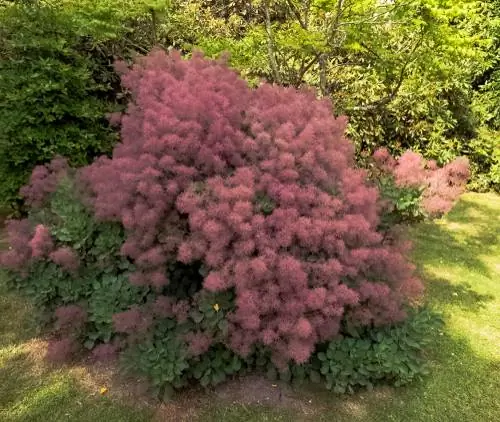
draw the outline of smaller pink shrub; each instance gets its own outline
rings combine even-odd
[[[95,347],[92,351],[92,356],[93,360],[100,362],[109,362],[114,360],[118,357],[119,349],[118,345],[112,344],[107,343],[105,344],[100,344]]]
[[[429,186],[424,193],[423,202],[423,206],[431,215],[438,214],[443,214],[449,212],[457,198],[464,192],[466,184],[470,176],[469,163],[468,159],[464,157],[460,157],[455,160],[447,164],[443,167],[434,170],[430,170],[431,174],[428,180]]]
[[[36,166],[33,171],[28,184],[20,189],[20,195],[25,198],[26,204],[34,208],[38,208],[42,206],[49,195],[55,191],[60,178],[67,174],[69,167],[67,160],[60,157],[56,157],[49,163],[45,165]]]
[[[449,163],[439,168],[434,160],[426,160],[421,155],[411,151],[407,151],[396,160],[391,157],[387,149],[381,148],[374,153],[373,159],[377,168],[384,174],[392,175],[397,186],[404,188],[418,188],[423,190],[421,205],[422,209],[431,217],[443,215],[451,210],[458,197],[464,192],[468,180],[470,176],[469,163],[468,158],[460,157]]]
[[[32,252],[32,257],[37,258],[44,258],[53,250],[54,246],[49,229],[42,224],[36,226],[34,235],[29,244],[31,248]]]
[[[393,169],[393,172],[397,185],[406,187],[415,186],[422,186],[426,184],[427,179],[427,175],[425,171],[425,161],[421,155],[413,152],[414,151],[407,151],[397,159],[396,164]]]
[[[8,250],[0,252],[0,264],[1,266],[14,271],[19,271],[25,269],[27,264],[31,258],[32,254],[32,250],[30,246],[30,242],[32,237],[32,228],[30,222],[26,219],[21,220],[10,220],[6,222],[6,228],[9,245],[10,245]]]

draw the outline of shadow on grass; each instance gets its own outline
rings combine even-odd
[[[500,403],[497,398],[500,391],[500,369],[498,361],[484,359],[476,355],[465,338],[454,338],[444,333],[436,335],[433,348],[429,350],[430,374],[404,387],[378,386],[371,391],[361,390],[351,395],[338,395],[328,391],[319,385],[305,385],[295,390],[303,405],[295,404],[293,413],[287,409],[278,409],[268,406],[218,402],[201,414],[198,420],[206,422],[231,421],[244,421],[343,422],[385,422],[390,421],[407,422],[486,422],[500,420]],[[312,407],[316,410],[312,413],[301,411],[301,406],[305,409]]]
[[[317,385],[304,385],[297,390],[297,395],[303,403],[317,408],[313,415],[302,412],[277,412],[274,408],[259,406],[245,406],[228,403],[220,403],[212,409],[203,414],[200,420],[207,421],[275,421],[374,422],[396,421],[401,422],[455,422],[459,421],[480,422],[500,420],[500,403],[497,399],[500,389],[499,362],[478,357],[465,338],[455,338],[444,333],[436,333],[432,349],[428,350],[430,366],[430,374],[404,387],[377,386],[373,391],[361,390],[351,395],[337,395]]]
[[[8,291],[5,281],[5,273],[0,270],[0,308],[2,311],[2,315],[0,318],[0,348],[26,341],[32,338],[38,334],[37,319],[37,313],[25,298],[24,299],[19,296]]]
[[[426,294],[430,303],[439,307],[444,304],[458,307],[465,311],[476,312],[486,306],[488,302],[495,300],[495,296],[488,294],[482,294],[475,291],[470,283],[451,283],[445,279],[433,278],[427,275],[426,280]]]
[[[83,388],[79,380],[65,368],[56,369],[46,365],[26,351],[17,351],[9,358],[4,360],[0,368],[0,421],[5,422],[73,421],[78,422],[96,421],[117,422],[140,422],[151,421],[151,412],[139,406],[134,406],[92,393]]]
[[[9,348],[2,349],[2,354],[7,354],[8,358],[4,359],[0,368],[0,378],[2,382],[0,389],[0,408],[2,416],[2,421],[18,421],[36,420],[34,415],[40,416],[47,415],[44,420],[50,420],[54,414],[51,409],[59,407],[67,409],[67,396],[72,382],[71,378],[62,377],[60,373],[52,373],[39,362],[28,352],[29,346],[19,346],[13,349]]]
[[[37,321],[36,313],[26,300],[8,291],[0,271],[0,308],[2,312],[0,319],[0,422],[9,422],[72,421],[79,422],[95,421],[116,422],[140,422],[151,421],[151,409],[147,409],[134,403],[123,402],[96,394],[97,388],[93,391],[89,391],[77,374],[68,367],[52,367],[44,362],[45,343],[36,339],[37,333],[36,325]]]
[[[24,353],[14,353],[13,357],[10,358],[3,362],[0,368],[0,380],[2,380],[2,384],[0,388],[0,409],[7,407],[18,400],[21,397],[23,397],[25,392],[23,387],[29,385],[33,382],[33,366],[28,357],[28,353],[22,352]]]
[[[411,231],[414,242],[414,257],[417,262],[425,263],[425,265],[438,265],[447,264],[474,270],[487,276],[491,276],[491,270],[481,259],[481,255],[492,255],[499,246],[500,226],[500,221],[498,209],[465,197],[456,206],[446,217],[445,222],[430,222],[417,225]]]

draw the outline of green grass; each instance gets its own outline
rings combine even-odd
[[[3,280],[0,280],[0,422],[56,422],[60,421],[83,422],[138,422],[151,420],[152,409],[121,403],[112,397],[99,395],[99,387],[83,367],[75,367],[52,368],[43,361],[45,342],[35,337],[37,333],[32,316],[35,311],[26,302],[15,295],[7,292]]]
[[[237,405],[216,400],[212,396],[181,399],[181,403],[166,408],[132,405],[111,393],[104,397],[97,395],[97,384],[81,382],[83,368],[68,367],[56,369],[46,366],[41,358],[44,344],[38,339],[31,318],[32,311],[23,300],[0,289],[0,421],[138,421],[161,420],[181,420],[182,412],[196,409],[186,420],[213,421],[374,421],[443,422],[447,421],[486,422],[500,421],[500,197],[492,194],[467,194],[447,217],[437,222],[421,224],[410,231],[415,245],[413,257],[426,284],[426,301],[444,314],[446,325],[443,331],[437,334],[428,353],[432,374],[404,388],[379,387],[370,392],[366,391],[350,396],[336,396],[323,391],[303,390],[297,392],[297,405],[292,408]]]

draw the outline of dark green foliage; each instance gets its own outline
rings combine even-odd
[[[187,351],[183,341],[177,334],[176,329],[176,321],[168,319],[157,325],[152,335],[151,335],[129,348],[123,356],[125,364],[129,371],[138,374],[145,375],[150,380],[155,391],[159,394],[172,388],[179,388],[186,385],[185,371],[189,368]]]
[[[443,322],[440,316],[427,308],[422,308],[413,311],[405,322],[391,326],[367,329],[358,332],[351,330],[349,335],[343,336],[327,344],[320,346],[308,363],[300,365],[291,365],[278,371],[271,363],[264,350],[257,351],[246,363],[254,369],[263,368],[269,378],[273,380],[278,379],[300,385],[304,383],[324,384],[327,389],[339,393],[351,393],[360,388],[371,388],[378,383],[388,383],[395,386],[404,385],[428,373],[428,365],[425,359],[424,350],[435,334],[442,326]]]
[[[112,338],[115,331],[113,327],[112,318],[114,314],[127,310],[133,305],[142,302],[142,299],[147,295],[147,290],[131,285],[128,279],[128,273],[118,268],[111,267],[109,271],[104,270],[104,274],[99,274],[95,277],[87,278],[90,289],[90,294],[87,299],[90,326],[85,334],[85,339],[84,344],[86,348],[91,349],[100,342],[108,343]]]
[[[202,265],[198,263],[190,265],[186,265],[180,262],[173,262],[169,264],[167,271],[169,282],[168,286],[164,290],[165,294],[181,299],[186,299],[191,297],[202,288],[203,274],[204,271]]]
[[[133,269],[133,265],[127,260],[120,256],[119,251],[124,239],[123,229],[117,224],[96,222],[80,200],[76,186],[66,177],[60,181],[58,189],[53,193],[45,208],[32,211],[29,217],[33,224],[42,224],[48,227],[58,246],[68,246],[75,250],[83,263],[75,274],[70,273],[49,260],[38,261],[31,266],[27,277],[21,277],[13,274],[11,281],[15,287],[31,298],[38,307],[45,312],[47,321],[58,306],[77,303],[88,312],[88,322],[81,340],[86,348],[91,348],[100,342],[110,342],[114,332],[112,322],[113,314],[126,310],[132,305],[144,301],[149,289],[135,286],[129,283],[128,275]]]
[[[144,376],[150,381],[154,392],[162,398],[169,395],[175,390],[187,386],[190,382],[197,383],[204,387],[215,386],[225,381],[230,377],[248,369],[244,360],[226,347],[221,344],[217,344],[198,357],[193,357],[188,354],[186,346],[179,333],[175,320],[167,319],[156,327],[153,334],[128,348],[123,355],[123,362],[127,371]]]
[[[330,342],[325,351],[317,354],[317,359],[321,362],[320,371],[326,382],[326,387],[340,393],[351,392],[358,387],[372,387],[375,382],[386,381],[398,386],[406,384],[427,372],[422,351],[432,337],[432,331],[441,327],[441,317],[426,309],[414,313],[404,323],[388,327],[376,328],[360,333],[358,337],[346,337]]]
[[[275,209],[276,205],[273,200],[266,195],[264,194],[258,194],[255,199],[254,203],[257,211],[265,215],[269,215],[272,214],[273,210]]]
[[[246,362],[221,343],[215,343],[206,352],[194,356],[189,351],[187,335],[194,330],[210,335],[215,341],[226,337],[228,327],[227,312],[234,306],[232,294],[209,294],[205,293],[196,297],[196,305],[192,307],[186,320],[179,322],[172,318],[164,318],[158,319],[152,328],[146,332],[140,333],[130,348],[126,350],[123,356],[126,367],[133,373],[144,376],[151,381],[155,392],[162,396],[172,390],[185,386],[191,381],[199,383],[204,387],[214,386],[224,381],[229,377],[247,368]]]
[[[234,295],[231,291],[216,293],[210,293],[203,290],[196,298],[195,303],[189,315],[192,325],[205,332],[210,333],[213,337],[222,339],[226,338],[228,327],[227,314],[231,312],[234,308]]]
[[[83,285],[74,283],[73,278],[59,267],[51,262],[38,262],[31,267],[30,273],[28,278],[21,278],[14,276],[12,280],[15,287],[19,288],[23,293],[32,299],[35,305],[46,311],[50,308],[51,312],[57,305],[68,303],[72,303],[83,295],[85,290],[88,291]]]
[[[93,219],[79,199],[73,182],[66,178],[60,181],[58,188],[52,195],[49,207],[40,209],[38,216],[33,213],[36,220],[52,227],[51,233],[61,242],[70,244],[77,250],[85,250],[93,239],[90,238],[97,226]],[[106,254],[115,249],[110,244],[108,249],[99,251]],[[123,243],[123,236],[116,245]],[[114,227],[119,228],[119,226]]]
[[[74,165],[86,164],[95,156],[110,151],[116,137],[107,124],[105,113],[111,109],[107,96],[111,87],[105,81],[113,76],[107,63],[102,63],[92,56],[92,40],[85,37],[71,16],[47,6],[34,6],[13,5],[0,8],[0,199],[5,204],[11,204],[16,198],[17,192],[35,165],[48,161],[58,154],[68,157]]]
[[[413,187],[403,187],[397,186],[392,176],[384,176],[380,175],[376,180],[384,206],[384,211],[381,216],[380,229],[385,232],[396,225],[403,223],[411,223],[423,220],[425,216],[421,207],[421,197],[424,190]]]
[[[481,4],[484,18],[480,26],[482,30],[486,32],[491,41],[487,50],[489,60],[487,68],[479,75],[474,82],[476,92],[475,105],[485,126],[494,131],[500,130],[500,30],[500,0],[487,0]]]
[[[236,374],[245,369],[245,363],[243,359],[227,348],[219,344],[213,347],[207,352],[198,358],[190,360],[189,367],[189,376],[198,381],[203,387],[214,386],[223,382],[230,376]]]
[[[174,320],[169,320],[155,334],[152,339],[138,345],[134,352],[126,355],[131,368],[152,380],[158,391],[168,390],[186,385],[189,380],[197,381],[204,386],[214,386],[235,374],[251,371],[263,372],[272,380],[278,379],[296,384],[309,383],[324,384],[326,388],[337,393],[351,392],[360,388],[372,388],[374,384],[383,382],[396,386],[404,385],[426,374],[428,370],[424,352],[425,348],[435,332],[441,328],[442,322],[440,316],[425,308],[413,312],[406,322],[391,326],[370,329],[355,333],[355,336],[345,336],[320,347],[316,353],[307,364],[295,365],[279,369],[272,364],[269,353],[264,347],[254,351],[249,357],[242,359],[221,344],[216,345],[199,357],[193,358],[187,357],[186,350],[171,333],[176,329]],[[164,347],[170,352],[159,350]]]
[[[276,368],[272,363],[268,351],[264,348],[257,349],[243,361],[224,347],[213,348],[198,361],[190,362],[190,373],[196,379],[200,379],[203,385],[215,385],[231,374],[250,370],[263,372],[272,380],[278,379],[296,384],[310,383],[323,384],[329,389],[337,393],[351,392],[360,388],[372,388],[374,384],[384,382],[396,386],[404,385],[429,372],[424,353],[425,348],[438,330],[442,327],[442,319],[438,314],[426,308],[413,311],[406,321],[396,325],[370,329],[357,332],[351,330],[351,334],[340,338],[320,347],[307,364],[299,365],[290,365],[286,368]]]
[[[472,173],[470,187],[474,191],[485,191],[492,190],[500,193],[500,131],[491,130],[485,127],[478,132],[477,137],[469,141],[466,146],[467,155],[471,157],[471,169]]]

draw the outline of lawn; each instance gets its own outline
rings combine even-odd
[[[426,300],[444,315],[446,323],[444,330],[436,333],[433,345],[427,352],[431,365],[431,374],[407,387],[396,389],[386,386],[348,396],[336,396],[330,393],[309,389],[294,391],[286,387],[269,383],[253,389],[265,404],[266,395],[280,395],[269,401],[273,406],[257,405],[246,389],[238,396],[235,386],[223,387],[214,392],[189,392],[167,404],[159,405],[137,393],[129,393],[135,384],[132,380],[118,384],[108,370],[93,369],[81,364],[58,368],[49,367],[43,360],[45,342],[37,334],[32,317],[34,312],[24,300],[7,291],[0,280],[0,421],[124,421],[179,420],[220,421],[445,421],[484,422],[500,420],[500,196],[489,194],[466,194],[447,218],[431,223],[420,224],[410,231],[415,244],[413,258],[427,286]],[[110,391],[101,396],[99,389],[106,386]]]

